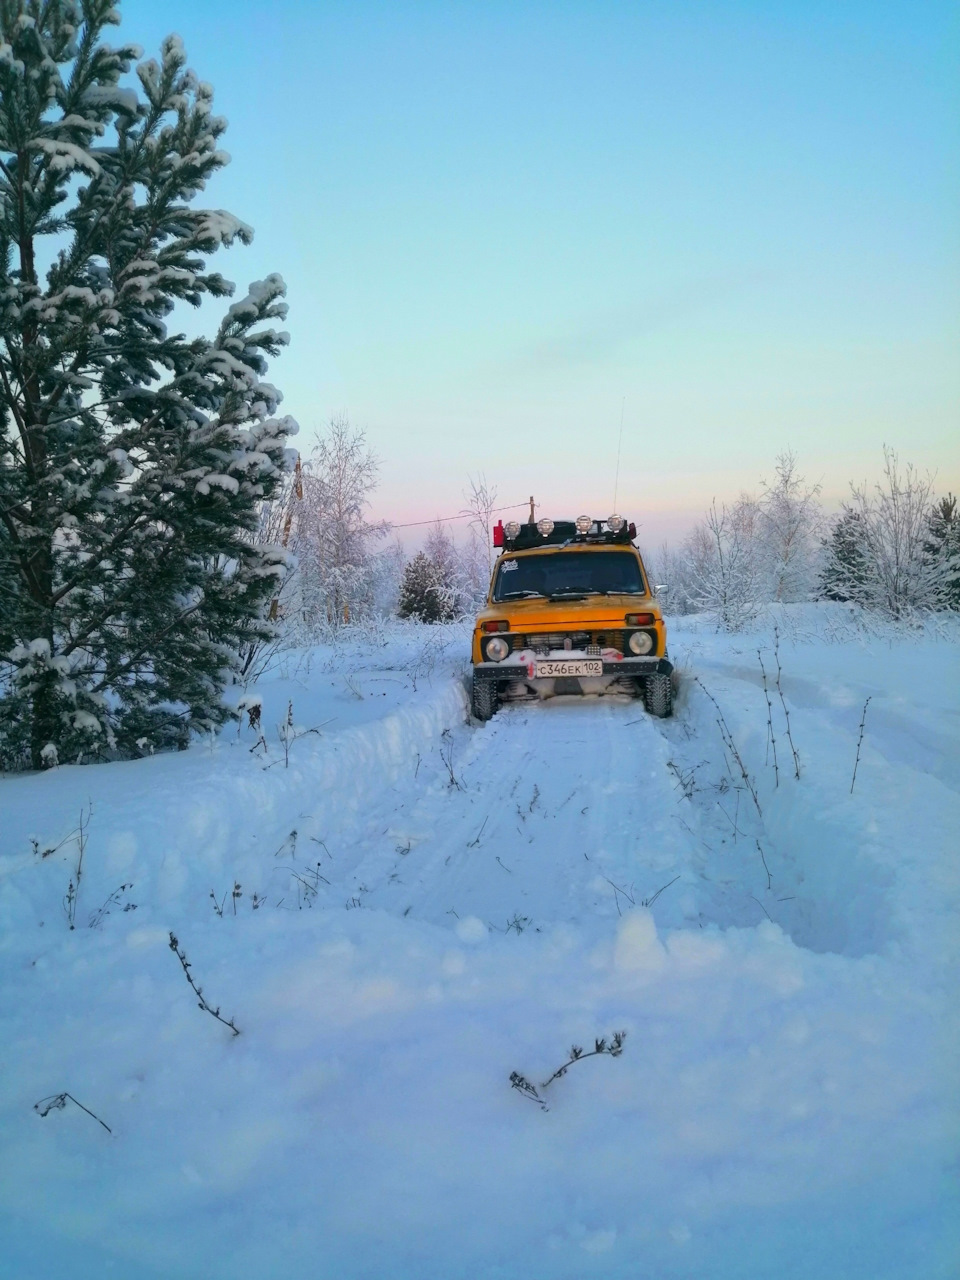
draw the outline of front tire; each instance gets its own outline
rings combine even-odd
[[[486,678],[479,678],[474,672],[472,682],[472,689],[471,704],[474,717],[481,722],[489,720],[498,710],[500,703],[499,693],[496,681]]]
[[[644,683],[643,695],[645,708],[649,714],[658,718],[666,718],[672,714],[672,683],[669,675],[657,673],[647,677]]]

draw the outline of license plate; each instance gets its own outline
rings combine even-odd
[[[578,659],[576,660],[549,660],[536,662],[535,674],[537,678],[592,676],[603,676],[603,664],[602,659]]]

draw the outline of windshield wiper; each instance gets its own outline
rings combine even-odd
[[[590,588],[578,587],[567,587],[565,588],[560,588],[550,593],[549,599],[554,600],[564,598],[585,598],[591,594],[599,594]]]
[[[545,598],[542,592],[530,590],[518,590],[505,593],[498,597],[498,600],[505,600],[525,598]]]

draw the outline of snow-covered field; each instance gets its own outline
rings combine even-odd
[[[182,754],[0,780],[0,1276],[28,1280],[264,1280],[297,1277],[441,1280],[756,1278],[943,1280],[960,1274],[957,961],[960,896],[960,647],[941,633],[860,632],[840,607],[793,606],[778,614],[782,701],[777,689],[772,617],[748,635],[717,636],[703,620],[673,620],[670,647],[682,674],[675,718],[652,721],[636,700],[565,700],[508,707],[484,727],[469,723],[463,682],[467,628],[408,628],[286,659],[261,685],[266,751],[247,724]],[[578,1045],[625,1029],[624,1052],[580,1061],[542,1092],[547,1111],[509,1085],[514,1070],[540,1086]],[[168,940],[173,932],[205,997],[241,1034],[201,1010]],[[111,1129],[70,1102],[42,1117],[33,1104],[67,1092]],[[286,753],[277,731],[291,704],[299,735]],[[85,849],[76,903],[63,903],[78,862],[81,815]],[[864,702],[869,697],[855,787],[850,793]]]

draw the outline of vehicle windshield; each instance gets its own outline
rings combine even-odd
[[[519,599],[540,597],[559,600],[580,598],[593,594],[620,594],[645,595],[646,590],[638,560],[629,552],[598,552],[578,550],[565,550],[549,554],[504,558],[498,569],[492,599],[497,602]]]

